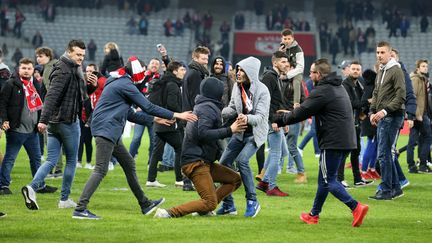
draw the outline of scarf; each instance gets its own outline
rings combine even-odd
[[[245,114],[247,114],[252,111],[253,107],[252,101],[250,96],[247,93],[244,87],[243,88],[243,83],[240,83],[241,97],[242,98],[243,112]]]
[[[153,74],[150,70],[146,70],[148,71],[145,71],[145,79],[144,77],[145,84],[142,90],[141,89],[142,93],[146,94],[148,89],[148,84],[151,80],[156,79],[160,79],[160,74],[156,72],[154,73]]]
[[[21,78],[21,79],[26,97],[27,104],[30,111],[30,112],[34,112],[42,109],[42,101],[34,86],[33,87],[32,79],[29,79],[31,80]]]

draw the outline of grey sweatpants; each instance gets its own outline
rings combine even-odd
[[[137,199],[140,206],[145,208],[150,203],[148,199],[145,195],[138,181],[138,178],[136,172],[135,161],[125,147],[121,140],[116,144],[105,138],[101,137],[95,137],[96,147],[96,164],[93,172],[86,184],[80,197],[76,210],[81,211],[86,209],[91,197],[98,187],[100,183],[107,173],[110,159],[113,154],[116,157],[126,176],[129,186]]]

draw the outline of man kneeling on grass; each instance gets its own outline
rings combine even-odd
[[[201,199],[180,205],[167,210],[158,208],[154,216],[156,218],[164,218],[181,217],[195,212],[201,215],[212,215],[212,212],[223,198],[236,190],[241,184],[241,178],[237,173],[229,168],[214,162],[220,157],[222,151],[218,144],[218,140],[228,137],[235,133],[243,132],[247,127],[243,120],[238,119],[229,127],[221,127],[221,111],[223,104],[221,101],[224,90],[224,86],[222,82],[215,78],[207,78],[202,81],[200,87],[200,95],[196,96],[195,103],[194,112],[200,119],[195,122],[188,122],[186,127],[182,153],[182,171],[193,183]],[[214,182],[221,183],[218,188],[214,188]]]
[[[356,148],[355,132],[354,128],[353,115],[349,97],[342,85],[342,80],[335,72],[331,72],[331,66],[327,59],[319,59],[313,63],[310,69],[310,78],[315,83],[315,87],[303,103],[291,112],[285,113],[277,119],[278,127],[296,123],[315,115],[318,140],[321,151],[319,163],[318,187],[312,209],[309,213],[302,213],[299,218],[307,224],[317,224],[319,219],[319,215],[329,192],[346,205],[352,210],[353,217],[352,226],[356,227],[360,226],[368,210],[368,206],[357,201],[350,196],[341,183],[336,180],[338,167],[343,162],[350,150]]]

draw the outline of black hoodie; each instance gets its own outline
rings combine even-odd
[[[202,65],[194,61],[192,61],[188,66],[189,68],[184,81],[182,93],[183,111],[192,111],[195,104],[195,98],[199,93],[199,88],[202,80],[208,76],[209,74],[208,70]]]
[[[351,150],[357,147],[355,134],[353,113],[348,94],[342,85],[342,79],[333,72],[323,79],[318,81],[316,86],[302,104],[291,112],[278,117],[277,122],[280,127],[289,124],[294,124],[304,120],[311,116],[316,116],[316,122],[317,134],[320,149]]]
[[[224,93],[222,97],[222,102],[224,105],[224,107],[227,107],[230,101],[231,97],[232,89],[234,82],[230,80],[228,76],[225,72],[226,63],[225,59],[221,56],[216,56],[211,64],[211,73],[210,77],[214,77],[218,79],[224,83]],[[221,74],[215,74],[214,66],[217,59],[221,59],[224,67]]]
[[[274,67],[267,67],[264,71],[261,82],[266,85],[270,93],[271,100],[270,107],[269,116],[269,120],[272,124],[273,123],[276,113],[276,111],[282,108],[282,102],[281,83],[278,77],[278,73],[272,68]]]

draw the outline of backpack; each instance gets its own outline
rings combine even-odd
[[[165,92],[166,87],[166,83],[162,83],[160,79],[153,79],[147,83],[147,91],[146,96],[149,101],[154,104],[165,108],[167,100],[167,98]]]
[[[11,75],[10,71],[6,68],[4,68],[0,70],[0,91],[2,87],[5,82],[9,79]]]

